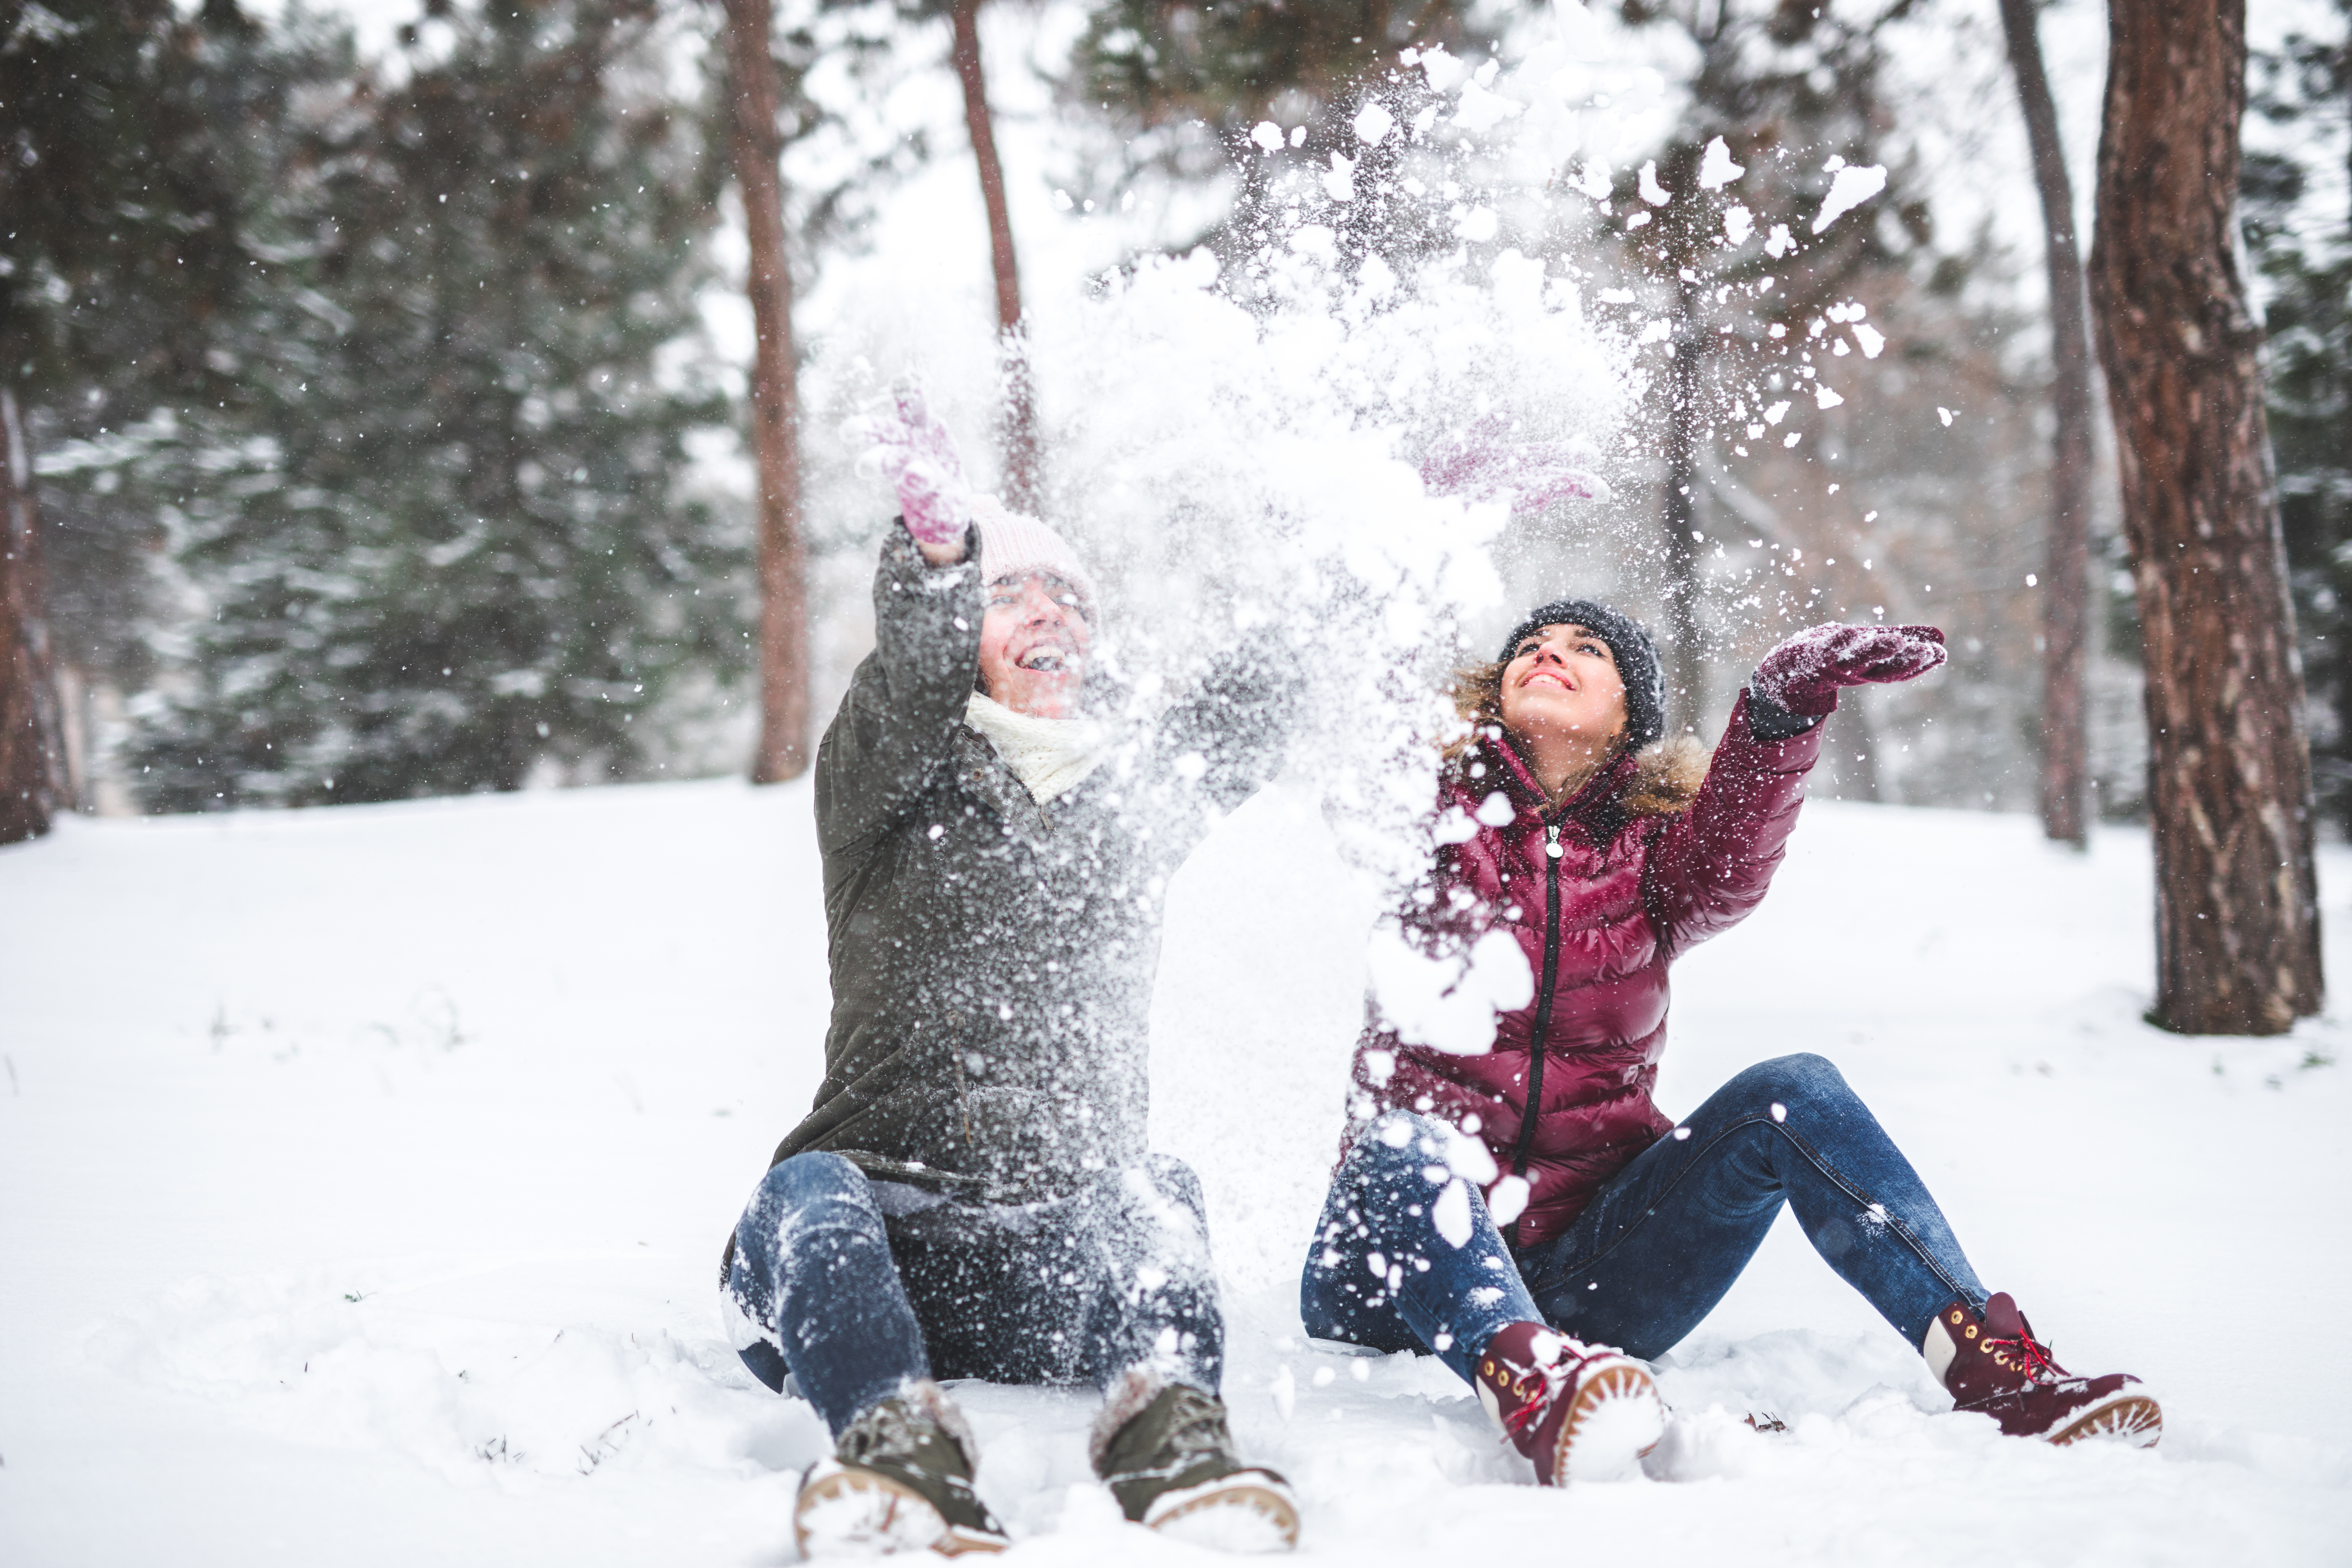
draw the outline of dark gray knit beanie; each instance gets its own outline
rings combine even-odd
[[[1609,646],[1625,690],[1628,734],[1633,750],[1656,742],[1664,733],[1664,689],[1661,665],[1652,639],[1640,624],[1604,605],[1579,599],[1562,599],[1543,605],[1528,613],[1504,641],[1497,660],[1507,663],[1520,639],[1546,626],[1572,624],[1585,627]]]

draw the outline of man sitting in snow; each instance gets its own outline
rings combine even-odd
[[[794,1524],[803,1552],[1001,1550],[1007,1538],[972,1489],[973,1437],[936,1379],[1096,1384],[1107,1392],[1090,1457],[1131,1521],[1220,1544],[1276,1548],[1296,1543],[1296,1510],[1282,1477],[1236,1459],[1220,1398],[1222,1330],[1198,1180],[1181,1163],[1144,1149],[1145,1039],[1164,883],[1207,823],[1204,806],[1234,805],[1274,770],[1276,729],[1266,696],[1243,689],[1205,692],[1128,748],[1080,714],[1097,604],[1087,572],[1054,531],[963,491],[951,440],[911,391],[868,427],[896,481],[903,516],[886,539],[875,586],[876,637],[820,747],[814,777],[834,999],[824,1075],[811,1114],[784,1140],[730,1238],[722,1281],[744,1363],[772,1388],[790,1376],[836,1435],[836,1451],[803,1479]]]

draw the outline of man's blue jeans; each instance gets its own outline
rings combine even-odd
[[[836,1435],[862,1411],[916,1379],[974,1377],[1012,1384],[1108,1384],[1130,1367],[1144,1366],[1214,1394],[1222,1373],[1222,1330],[1200,1186],[1190,1168],[1166,1155],[1102,1173],[1065,1199],[1015,1206],[970,1203],[898,1183],[873,1181],[841,1154],[805,1152],[772,1166],[739,1222],[725,1295],[739,1317],[739,1353],[757,1378],[780,1391],[788,1372]]]
[[[1382,1350],[1436,1351],[1465,1381],[1488,1338],[1511,1321],[1544,1321],[1580,1340],[1654,1359],[1684,1338],[1731,1287],[1786,1203],[1820,1255],[1916,1348],[1937,1311],[1957,1296],[1980,1310],[1986,1296],[1943,1215],[1912,1167],[1832,1063],[1815,1055],[1790,1055],[1747,1068],[1605,1186],[1565,1234],[1513,1257],[1474,1188],[1442,1229],[1439,1200],[1452,1179],[1444,1152],[1455,1133],[1427,1118],[1391,1111],[1357,1139],[1331,1187],[1302,1279],[1301,1310],[1308,1334]]]

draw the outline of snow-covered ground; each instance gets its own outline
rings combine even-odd
[[[707,783],[263,816],[65,825],[51,840],[0,855],[0,1563],[61,1564],[769,1563],[787,1560],[793,1475],[824,1444],[814,1415],[752,1384],[719,1337],[712,1285],[725,1230],[816,1080],[825,1005],[822,927],[807,791]],[[1684,963],[1662,1098],[1678,1110],[1750,1059],[1800,1048],[1832,1055],[1919,1161],[1989,1282],[2013,1290],[2070,1364],[2140,1372],[2167,1400],[2162,1447],[2046,1449],[1943,1414],[1917,1361],[1783,1226],[1743,1283],[1663,1370],[1675,1425],[1646,1482],[1543,1492],[1434,1362],[1346,1358],[1300,1342],[1291,1292],[1332,1146],[1359,995],[1362,928],[1312,803],[1277,789],[1229,821],[1177,882],[1156,1023],[1155,1139],[1196,1163],[1210,1190],[1234,1340],[1229,1393],[1245,1444],[1299,1483],[1308,1557],[1333,1562],[1991,1563],[2342,1563],[2352,1532],[2352,1342],[2340,1326],[2352,1284],[2352,1125],[2341,1027],[2323,1020],[2278,1043],[2171,1038],[2139,1023],[2150,967],[2146,838],[2105,832],[2088,858],[2045,848],[2026,819],[1814,804],[1763,911]],[[985,1450],[981,1482],[1034,1563],[1207,1560],[1125,1525],[1086,1472],[1082,1394],[967,1388]],[[2352,973],[2352,856],[2326,863],[2333,973]],[[1790,1423],[1769,1437],[1739,1423],[1754,1408]]]

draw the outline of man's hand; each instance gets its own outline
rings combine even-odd
[[[844,430],[852,440],[866,444],[858,466],[887,479],[894,488],[902,521],[926,558],[934,565],[952,564],[964,559],[966,535],[971,521],[971,500],[953,437],[929,405],[919,382],[909,377],[896,384],[885,405],[848,422]]]
[[[1798,716],[1818,718],[1834,710],[1838,689],[1866,683],[1891,683],[1913,679],[1941,666],[1948,657],[1941,632],[1934,626],[1824,624],[1797,634],[1769,652],[1759,664],[1749,688],[1755,694]]]

